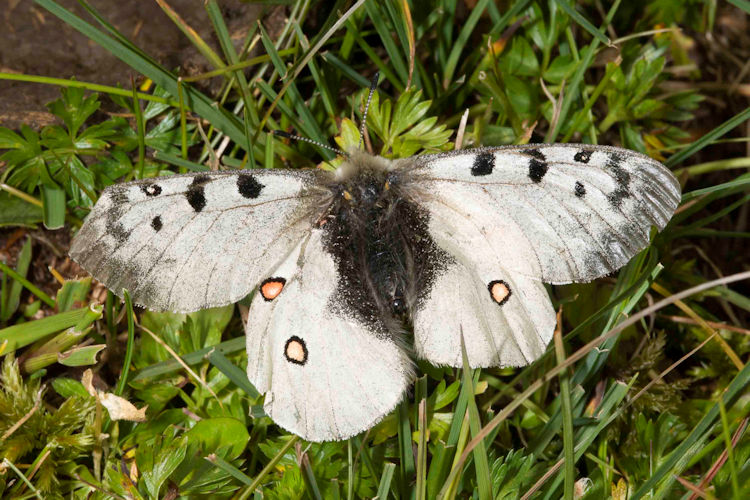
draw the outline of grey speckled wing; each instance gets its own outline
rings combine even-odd
[[[418,158],[413,169],[416,181],[426,194],[422,204],[436,217],[454,223],[433,227],[436,232],[459,232],[469,241],[479,238],[489,242],[489,250],[500,256],[506,268],[529,277],[555,284],[590,281],[619,269],[633,256],[648,245],[650,227],[664,228],[680,201],[680,187],[672,173],[658,162],[642,154],[620,148],[569,144],[553,144],[478,149]],[[486,258],[471,248],[465,248],[465,253],[479,260]]]
[[[461,366],[461,336],[462,332],[471,366],[517,366],[531,363],[543,353],[555,327],[555,314],[542,282],[559,283],[589,281],[617,270],[648,244],[651,227],[664,228],[680,201],[680,187],[674,176],[661,164],[639,153],[612,147],[557,144],[478,149],[416,158],[405,163],[418,189],[419,204],[429,212],[429,237],[454,260],[436,278],[428,296],[416,306],[413,317],[416,354],[434,363]]]
[[[307,192],[317,177],[314,171],[255,170],[238,172],[220,172],[169,176],[116,185],[105,190],[73,241],[70,253],[73,259],[119,296],[126,287],[136,303],[155,310],[189,311],[236,302],[249,293],[268,269],[274,268],[311,229],[310,210],[314,197]]]

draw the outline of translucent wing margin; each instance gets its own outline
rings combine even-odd
[[[70,256],[96,278],[121,297],[123,287],[128,289],[135,302],[154,310],[169,310],[185,312],[232,303],[247,295],[267,269],[275,267],[310,229],[310,198],[306,190],[314,180],[315,173],[282,170],[203,173],[162,177],[111,186],[105,190],[73,241]]]
[[[648,245],[651,225],[661,229],[667,224],[680,200],[680,187],[672,173],[657,161],[636,152],[612,147],[554,144],[475,149],[446,154],[421,157],[415,160],[412,170],[415,181],[422,191],[420,202],[435,217],[457,221],[450,226],[467,241],[485,240],[488,250],[497,255],[506,269],[535,279],[557,284],[592,280],[620,268],[635,254]],[[489,255],[478,255],[471,246],[461,250],[475,259],[490,259]]]

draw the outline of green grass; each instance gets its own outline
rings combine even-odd
[[[279,430],[263,412],[262,397],[246,379],[243,328],[235,305],[186,315],[135,310],[109,293],[104,305],[93,304],[91,280],[68,280],[52,289],[37,282],[53,258],[42,244],[20,243],[12,263],[0,263],[0,354],[5,356],[0,381],[0,495],[9,498],[162,498],[166,496],[226,498],[688,498],[695,490],[708,499],[750,497],[750,442],[745,435],[750,409],[750,329],[746,240],[750,178],[744,125],[750,117],[746,99],[702,85],[713,74],[737,75],[741,69],[702,54],[725,35],[716,19],[750,13],[748,1],[579,2],[569,0],[478,2],[472,11],[456,0],[337,2],[321,17],[319,6],[290,0],[287,23],[274,31],[262,24],[249,30],[239,49],[233,44],[217,2],[204,3],[219,46],[199,38],[164,2],[158,2],[206,60],[211,72],[188,79],[158,64],[83,1],[87,17],[79,18],[52,0],[36,0],[38,5],[110,51],[153,84],[118,88],[38,76],[0,73],[0,78],[60,86],[61,97],[48,105],[60,124],[0,131],[0,226],[74,232],[106,185],[166,172],[200,171],[217,162],[223,168],[329,167],[335,155],[322,148],[271,134],[277,128],[343,148],[358,143],[357,123],[371,74],[378,69],[382,79],[367,120],[373,151],[395,158],[450,149],[462,116],[468,109],[463,147],[560,140],[622,146],[649,154],[676,171],[685,192],[677,214],[651,245],[611,278],[551,289],[555,305],[562,308],[560,330],[544,357],[529,367],[516,369],[452,370],[421,363],[411,396],[372,430],[343,443],[308,444]],[[80,382],[80,366],[93,368],[99,388],[124,396],[138,407],[148,406],[146,423],[115,421]],[[96,120],[96,112],[106,99],[132,116]],[[195,80],[215,76],[224,80],[215,97],[198,91]]]

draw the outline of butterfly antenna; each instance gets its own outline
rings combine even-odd
[[[317,146],[334,152],[345,157],[349,157],[349,155],[345,152],[336,148],[334,148],[325,144],[311,139],[288,133],[282,130],[274,130],[271,132],[275,135],[294,140],[306,142]]]
[[[368,97],[363,114],[362,122],[360,128],[360,140],[357,148],[361,149],[366,125],[366,121],[367,115],[372,98],[373,95],[377,87],[379,78],[379,73],[380,72],[376,71],[370,83],[370,87]]]

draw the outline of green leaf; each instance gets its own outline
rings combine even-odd
[[[143,465],[139,464],[139,469],[142,471],[143,479],[146,489],[151,498],[162,498],[159,493],[162,486],[165,482],[185,458],[187,447],[188,437],[185,435],[179,438],[165,438],[166,442],[164,446],[159,446],[154,455]],[[146,449],[142,449],[138,456],[143,457],[150,454],[151,450]]]
[[[540,69],[536,54],[528,41],[524,38],[519,37],[512,40],[510,49],[506,53],[502,54],[499,61],[501,70],[504,75],[529,76],[534,77],[538,76]]]
[[[543,75],[544,78],[548,83],[559,84],[564,80],[568,80],[575,70],[577,66],[577,62],[569,55],[560,55],[553,60]]]
[[[61,89],[62,94],[61,98],[50,103],[47,106],[51,113],[62,119],[66,126],[70,137],[73,138],[77,136],[80,128],[91,115],[98,109],[100,105],[97,94],[93,94],[84,98],[85,89],[74,87],[69,87]]]
[[[216,418],[204,419],[198,422],[185,434],[188,444],[196,445],[206,453],[218,453],[221,449],[224,460],[231,460],[239,456],[245,448],[249,440],[250,436],[244,423],[238,420],[231,418],[220,417]]]
[[[1,354],[8,354],[19,348],[30,344],[61,330],[74,326],[87,316],[89,309],[84,308],[63,313],[26,323],[11,326],[0,330],[0,346],[7,339],[8,343]]]
[[[97,354],[107,347],[104,343],[97,345],[92,345],[81,347],[77,347],[58,355],[58,362],[63,365],[73,367],[93,365],[97,363]]]
[[[0,322],[6,322],[15,313],[19,306],[21,293],[23,289],[22,283],[17,280],[12,280],[9,290],[4,287],[0,293],[3,293],[3,300],[0,317]],[[17,274],[26,278],[31,260],[31,240],[28,236],[18,255],[15,270]],[[4,280],[7,277],[3,276]]]
[[[55,391],[61,396],[65,398],[76,397],[87,398],[91,397],[81,382],[70,378],[60,377],[52,380],[51,384]]]
[[[57,307],[58,311],[63,312],[68,311],[74,308],[79,308],[86,303],[87,296],[91,287],[91,277],[87,277],[80,280],[67,280],[60,289],[57,294],[56,299]]]
[[[41,196],[43,215],[43,222],[45,227],[50,230],[54,230],[62,228],[65,222],[66,208],[66,197],[65,190],[56,185],[42,184],[41,189]]]

